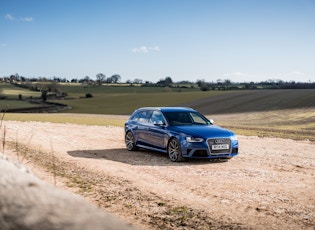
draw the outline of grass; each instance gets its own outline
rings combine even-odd
[[[20,121],[24,122],[31,121],[50,122],[57,123],[67,123],[83,125],[87,125],[108,126],[118,126],[122,127],[127,117],[113,116],[100,115],[86,114],[67,114],[57,113],[49,114],[39,113],[35,114],[31,113],[7,113],[5,119],[8,120]]]
[[[29,103],[24,102],[26,101],[16,100],[0,100],[0,109],[4,111],[9,110],[7,109],[22,108],[30,108],[38,106],[38,105],[33,104]]]
[[[122,86],[108,86],[104,85],[100,86],[83,86],[80,84],[60,84],[60,90],[68,93],[68,99],[61,102],[69,105],[72,109],[64,112],[75,113],[106,114],[120,114],[128,115],[132,113],[136,108],[150,106],[170,106],[201,99],[203,98],[210,97],[224,93],[222,92],[203,92],[196,88],[175,88],[153,87]],[[84,98],[85,93],[90,93],[94,96],[91,98]],[[53,101],[57,103],[61,101]]]
[[[24,97],[22,98],[31,97],[40,97],[40,92],[32,91],[31,91],[27,89],[19,88],[10,84],[6,83],[0,83],[0,95],[3,95],[8,97],[8,99],[19,99],[19,94],[20,94]]]
[[[228,128],[232,130],[236,133],[242,135],[256,136],[265,137],[275,137],[292,139],[301,140],[315,140],[315,108],[309,108],[307,109],[293,109],[279,110],[255,112],[242,113],[228,114],[224,114],[211,116],[211,118],[215,120],[215,123],[224,127]]]
[[[31,97],[35,98],[36,97],[40,97],[40,92],[31,91],[29,90],[16,87],[10,84],[0,83],[0,96],[3,96],[7,99],[3,100],[4,99],[0,100],[0,109],[3,110],[17,108],[27,108],[34,107],[34,104],[31,104],[27,101],[23,99],[27,99]],[[20,101],[19,95],[23,96],[22,97]]]
[[[154,87],[126,86],[109,86],[105,85],[97,86],[85,86],[73,83],[69,84],[64,83],[58,85],[58,90],[61,92],[66,92],[68,96],[63,100],[48,100],[51,102],[55,102],[69,105],[72,109],[63,112],[70,113],[108,114],[121,114],[128,115],[134,111],[137,107],[153,106],[171,106],[218,95],[224,94],[229,92],[210,91],[208,92],[203,92],[196,88],[176,88]],[[30,107],[34,106],[25,101],[16,102],[18,95],[22,94],[24,98],[32,96],[40,97],[40,92],[36,92],[18,88],[8,84],[0,83],[0,94],[11,99],[9,100],[0,100],[0,105],[6,106],[6,108],[19,108]],[[93,94],[93,98],[86,98],[87,93]]]
[[[16,143],[12,142],[7,142],[8,146],[13,149],[26,160],[34,163],[38,166],[43,168],[54,176],[54,183],[56,186],[56,177],[62,177],[67,179],[66,183],[68,187],[73,187],[78,188],[78,193],[83,194],[91,191],[94,185],[93,181],[86,179],[88,178],[83,178],[83,175],[80,175],[80,168],[74,167],[75,170],[69,170],[60,159],[56,158],[52,152],[48,153],[49,152],[44,152],[39,150],[31,149],[26,145],[20,143],[17,148]]]

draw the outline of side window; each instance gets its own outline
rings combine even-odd
[[[191,113],[191,116],[194,122],[194,123],[201,124],[205,124],[206,126],[207,122],[206,120],[205,120],[200,116],[196,113]]]
[[[150,123],[165,123],[162,113],[159,111],[153,111],[152,115],[150,119]]]
[[[149,122],[149,118],[152,112],[152,111],[147,110],[145,111],[141,111],[138,118],[138,122],[143,123],[147,123]]]
[[[137,121],[141,113],[142,112],[137,111],[139,112],[135,112],[135,113],[131,115],[130,120]]]

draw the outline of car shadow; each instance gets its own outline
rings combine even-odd
[[[163,153],[141,149],[136,151],[129,151],[123,148],[119,148],[115,149],[90,150],[75,150],[66,152],[73,157],[83,158],[104,159],[128,164],[132,165],[143,166],[176,166],[196,164],[222,163],[227,161],[222,160],[212,159],[213,160],[205,159],[187,159],[183,162],[171,162],[168,157],[168,155]]]

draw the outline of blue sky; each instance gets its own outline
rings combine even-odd
[[[255,82],[273,79],[289,81],[315,82],[315,0],[162,0],[43,0],[0,0],[0,76],[8,76],[15,73],[27,77],[59,77],[68,79],[89,77],[94,80],[97,73],[103,73],[108,77],[119,73],[122,81],[138,79],[154,82],[169,76],[175,81],[187,80],[192,81],[200,80],[213,81],[228,79],[235,82]]]

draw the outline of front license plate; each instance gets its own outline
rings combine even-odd
[[[229,144],[222,144],[218,145],[212,145],[212,150],[224,150],[229,149]]]

